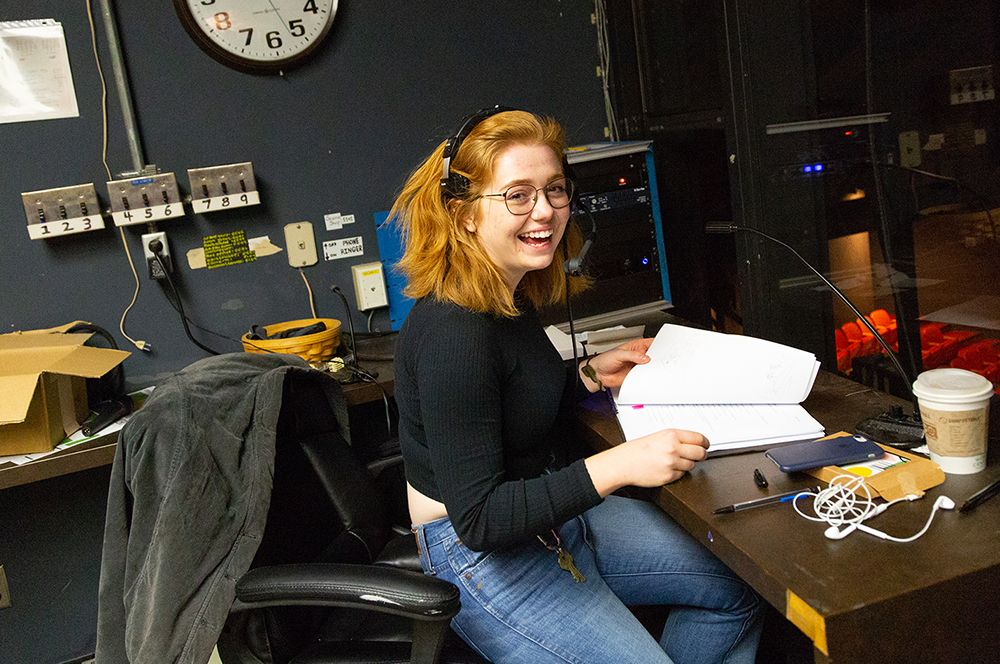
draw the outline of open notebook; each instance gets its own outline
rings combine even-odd
[[[724,334],[674,325],[663,325],[648,352],[652,362],[632,368],[620,389],[612,391],[619,422],[626,440],[631,440],[665,428],[689,429],[703,433],[710,441],[709,456],[762,449],[782,443],[824,436],[824,428],[799,405],[808,395],[821,366],[813,354],[776,343],[750,337]]]

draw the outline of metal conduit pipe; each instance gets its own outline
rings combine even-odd
[[[117,30],[111,9],[110,0],[100,0],[100,4],[117,88],[122,109],[124,122],[135,173],[142,173],[145,169],[140,142],[136,125],[136,120],[124,69],[121,49],[117,36]]]

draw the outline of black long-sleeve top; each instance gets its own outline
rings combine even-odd
[[[549,530],[602,501],[581,459],[552,473],[545,470],[563,455],[554,429],[562,409],[571,401],[565,393],[567,370],[531,308],[515,318],[502,318],[424,297],[413,305],[396,341],[394,391],[400,414],[400,438],[407,480],[420,493],[444,503],[455,530],[466,546],[477,551],[493,550]]]

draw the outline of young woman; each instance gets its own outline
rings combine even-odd
[[[562,257],[575,254],[582,242],[579,230],[569,223],[573,183],[563,175],[563,130],[553,121],[519,111],[505,111],[483,118],[453,145],[443,144],[413,173],[392,210],[404,233],[405,251],[399,265],[408,278],[408,295],[417,299],[399,335],[395,353],[395,385],[410,512],[425,572],[453,581],[461,590],[462,610],[451,623],[458,634],[490,661],[526,663],[753,662],[759,635],[759,598],[748,586],[654,505],[610,495],[624,485],[651,487],[674,481],[705,457],[709,441],[694,431],[666,430],[566,465],[556,434],[559,417],[570,409],[578,382],[591,391],[620,384],[632,365],[648,362],[649,339],[634,341],[567,368],[543,332],[535,308],[559,301],[566,293]],[[625,605],[671,604],[669,618],[658,644]],[[458,173],[460,186],[442,187],[442,177]]]

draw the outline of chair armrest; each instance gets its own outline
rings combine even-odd
[[[296,564],[256,568],[249,571],[236,584],[236,599],[230,611],[238,611],[271,606],[332,606],[372,610],[406,616],[418,620],[448,620],[459,612],[460,606],[459,589],[449,582],[416,572],[380,565],[320,564]]]
[[[378,555],[375,561],[375,565],[383,565],[416,572],[422,572],[416,539],[411,533],[404,537],[395,537],[390,540]]]

